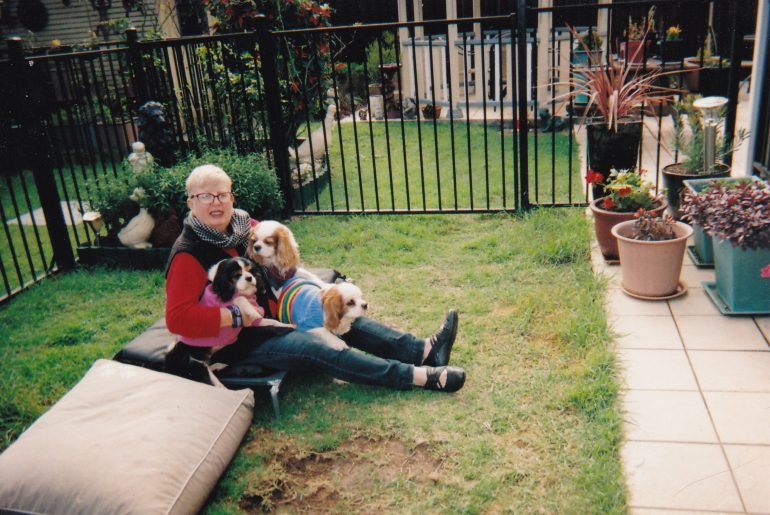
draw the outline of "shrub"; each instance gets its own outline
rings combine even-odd
[[[205,164],[213,164],[224,169],[233,181],[233,192],[236,198],[235,203],[236,207],[245,210],[256,219],[264,219],[275,218],[279,216],[284,205],[284,200],[281,194],[276,174],[273,168],[269,166],[266,159],[260,154],[239,155],[234,149],[205,150],[200,156],[191,156],[169,169],[171,175],[178,178],[177,185],[181,185],[181,202],[183,206],[182,215],[187,211],[184,183],[191,170],[197,166]]]
[[[192,169],[202,164],[214,164],[224,169],[233,181],[233,192],[236,198],[235,206],[245,210],[258,220],[279,217],[284,204],[274,169],[269,166],[265,158],[259,154],[240,155],[232,149],[205,150],[200,156],[190,156],[170,168],[154,166],[137,175],[128,163],[124,164],[123,171],[117,177],[109,176],[90,183],[89,188],[92,194],[91,208],[101,213],[107,230],[107,241],[115,242],[118,231],[138,212],[139,207],[145,207],[157,221],[173,214],[181,221],[188,211],[185,184],[186,179]],[[141,188],[143,193],[137,202],[130,199],[136,188]]]

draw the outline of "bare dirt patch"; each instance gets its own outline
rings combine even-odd
[[[265,469],[271,472],[270,477],[251,485],[239,503],[239,507],[248,513],[260,513],[272,511],[298,513],[316,513],[342,510],[356,506],[368,512],[379,504],[375,492],[395,481],[407,481],[417,484],[430,484],[439,479],[443,462],[434,458],[428,451],[426,444],[418,444],[410,448],[402,442],[392,439],[371,439],[363,437],[356,437],[327,452],[306,452],[288,445],[277,445],[267,451],[262,445],[258,452],[266,455]]]

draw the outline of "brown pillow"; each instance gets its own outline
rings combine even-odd
[[[132,513],[141,514],[194,513],[200,509],[237,450],[251,422],[254,402],[251,390],[229,390],[206,385],[151,370],[107,360],[98,360],[81,381],[22,434],[0,457],[0,512],[49,513]]]

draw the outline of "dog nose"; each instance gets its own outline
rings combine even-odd
[[[247,275],[243,278],[248,282],[252,282],[254,279],[255,278],[251,275]]]
[[[367,302],[363,302],[362,305],[361,304],[363,310],[367,310],[368,308],[368,304]]]
[[[261,249],[261,245],[255,244],[253,247],[253,248],[255,252],[259,252]]]

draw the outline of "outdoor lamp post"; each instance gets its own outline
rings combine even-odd
[[[716,139],[717,129],[721,116],[721,110],[728,103],[728,98],[717,96],[709,96],[697,100],[692,104],[701,111],[703,115],[704,161],[704,171],[707,175],[711,173],[716,161]]]

